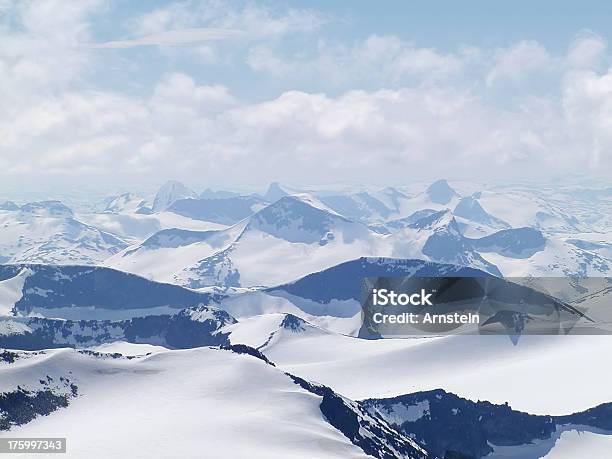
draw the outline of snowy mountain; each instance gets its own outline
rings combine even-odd
[[[480,255],[460,231],[459,226],[452,213],[448,210],[442,210],[425,216],[419,219],[393,234],[392,237],[398,241],[393,255],[397,256],[401,253],[409,253],[411,258],[422,258],[426,256],[429,260],[457,265],[474,267],[496,275],[501,275],[499,269]]]
[[[127,243],[117,236],[77,220],[70,209],[59,201],[45,201],[26,204],[14,210],[0,210],[0,226],[3,230],[0,234],[0,262],[23,263],[80,264],[96,264],[127,247]]]
[[[203,199],[224,199],[228,198],[237,197],[241,195],[236,192],[219,190],[215,190],[208,188],[201,192],[198,198]]]
[[[487,190],[480,193],[478,201],[490,214],[514,227],[531,227],[551,233],[574,232],[588,228],[588,223],[580,221],[569,211],[573,211],[569,200],[560,200],[556,192],[545,193],[541,190],[521,189],[504,189],[500,190]]]
[[[287,196],[259,211],[247,219],[227,229],[208,234],[205,238],[197,242],[181,244],[179,248],[153,247],[148,243],[127,250],[108,260],[107,264],[117,269],[138,273],[151,272],[154,279],[177,283],[191,287],[203,287],[211,285],[240,286],[274,285],[293,280],[309,273],[353,258],[360,253],[375,253],[383,240],[383,236],[372,231],[362,224],[351,221],[330,210],[312,198],[305,196]],[[161,255],[168,260],[163,266],[152,266]]]
[[[582,411],[610,400],[608,386],[595,381],[611,381],[612,369],[601,363],[612,349],[610,337],[581,335],[567,336],[524,336],[516,343],[504,335],[452,336],[405,339],[366,340],[330,331],[300,319],[297,327],[286,325],[297,321],[286,319],[284,314],[264,314],[239,320],[238,324],[228,326],[229,338],[233,344],[244,342],[257,348],[280,368],[308,380],[318,381],[353,399],[388,397],[440,388],[471,400],[486,400],[500,404],[508,403],[518,410],[536,414],[559,415]],[[588,380],[589,390],[576,390],[585,385]]]
[[[431,202],[442,205],[447,205],[455,198],[459,196],[455,190],[451,188],[447,181],[442,179],[433,183],[429,186],[425,192],[425,194]]]
[[[477,198],[478,194],[472,196],[462,198],[454,208],[453,213],[459,223],[461,230],[464,235],[485,235],[489,234],[493,231],[510,228],[510,225],[498,218],[488,213],[480,204]]]
[[[147,214],[152,211],[147,206],[146,200],[131,193],[125,193],[123,194],[112,198],[108,200],[108,204],[104,208],[103,212],[117,214],[134,213]]]
[[[172,313],[184,308],[208,303],[214,299],[212,295],[191,291],[175,285],[157,283],[134,275],[102,267],[26,265],[0,265],[0,313],[8,315],[20,315],[33,314],[46,317],[74,319],[96,318],[107,319],[127,318],[155,314],[165,314]]]
[[[0,211],[15,211],[19,210],[19,206],[15,203],[11,201],[7,201],[0,203]]]
[[[60,432],[71,432],[69,457],[104,457],[129,455],[143,457],[177,456],[186,457],[255,457],[278,458],[294,457],[389,458],[424,459],[432,456],[417,442],[393,429],[382,418],[372,415],[358,403],[341,396],[329,388],[280,371],[256,350],[243,345],[216,348],[201,348],[184,351],[166,351],[144,356],[126,356],[65,349],[34,353],[8,352],[0,366],[0,396],[1,428],[21,437],[61,436]],[[171,422],[174,441],[168,442],[163,432],[167,432],[167,424]],[[202,433],[216,441],[202,444]],[[47,405],[29,402],[45,398]]]
[[[366,457],[389,458],[517,457],[535,459],[555,451],[564,435],[577,431],[589,433],[600,442],[599,452],[605,451],[606,437],[612,430],[612,405],[607,403],[570,415],[533,415],[512,409],[509,405],[464,399],[441,389],[356,401],[341,395],[331,388],[278,369],[265,355],[251,347],[239,344],[212,348],[201,348],[184,351],[154,350],[145,355],[136,348],[125,354],[65,349],[32,352],[4,351],[0,356],[0,429],[21,437],[47,435],[59,436],[62,431],[77,433],[70,441],[68,457],[101,457],[138,447],[138,454],[180,453],[182,457],[195,457],[201,453],[202,430],[220,440],[206,445],[207,454],[213,457]],[[172,422],[174,438],[180,439],[179,446],[168,443],[163,435],[167,422]],[[210,417],[200,413],[216,413]]]
[[[285,190],[280,184],[276,182],[272,182],[263,196],[264,200],[271,203],[275,202],[284,197],[293,194],[293,192],[289,190]]]
[[[471,239],[470,244],[477,250],[481,252],[494,252],[507,257],[514,258],[529,258],[538,252],[544,250],[546,243],[546,239],[541,231],[529,227],[521,228],[502,230],[491,235],[476,239]]]
[[[604,434],[612,434],[612,403],[603,404],[583,412],[561,416],[533,415],[514,410],[507,404],[497,405],[484,401],[473,402],[442,390],[433,390],[383,399],[368,399],[360,403],[373,415],[381,417],[396,429],[425,445],[435,454],[440,457],[449,457],[450,452],[461,454],[461,457],[482,458],[519,457],[525,459],[539,459],[556,450],[555,445],[562,435],[572,432]]]
[[[583,249],[561,239],[547,236],[545,245],[535,250],[528,248],[526,254],[534,252],[530,257],[521,257],[521,252],[505,251],[502,247],[488,253],[488,248],[481,249],[481,253],[484,258],[498,267],[505,277],[520,277],[528,275],[539,277],[548,276],[557,277],[596,276],[594,277],[609,276],[612,272],[612,260],[600,255],[595,251]],[[528,245],[530,243],[522,241],[517,247]]]
[[[488,274],[475,269],[415,260],[388,259],[382,258],[362,258],[342,263],[322,271],[310,274],[296,281],[261,291],[251,292],[222,299],[221,307],[239,319],[261,314],[288,313],[304,318],[325,328],[347,334],[357,335],[361,324],[361,280],[365,277],[386,276],[390,277],[405,276],[427,277],[444,276],[487,276]]]
[[[140,243],[160,230],[175,228],[197,231],[203,231],[226,228],[226,225],[185,217],[169,211],[151,213],[142,210],[149,208],[141,207],[137,212],[113,213],[106,212],[96,213],[78,213],[78,219],[85,222],[89,225],[116,236],[132,244]]]
[[[104,320],[70,320],[35,317],[0,317],[0,347],[14,349],[37,350],[61,347],[72,347],[83,348],[113,343],[119,341],[130,343],[149,344],[177,349],[194,348],[204,346],[229,344],[226,333],[219,331],[226,325],[235,323],[235,319],[224,311],[204,306],[191,307],[172,314],[151,315],[116,321]]]
[[[180,199],[176,201],[168,207],[168,211],[188,218],[221,224],[222,225],[232,225],[243,219],[248,217],[267,205],[267,202],[253,196],[237,196],[233,197],[212,199]]]
[[[152,210],[155,212],[163,211],[167,209],[176,201],[180,199],[191,198],[196,199],[199,195],[178,181],[168,181],[159,189],[154,199]]]
[[[521,336],[442,336],[406,339],[380,339],[362,332],[361,279],[381,276],[460,277],[526,276],[529,290],[551,279],[549,292],[597,318],[598,307],[608,309],[612,263],[612,201],[609,187],[517,185],[494,186],[441,180],[429,185],[407,183],[397,188],[343,187],[303,195],[285,185],[271,184],[265,198],[207,190],[200,196],[175,181],[167,184],[157,193],[155,210],[131,192],[109,199],[96,211],[85,205],[71,208],[56,200],[0,204],[0,263],[0,294],[0,348],[0,376],[0,429],[16,436],[63,436],[69,431],[69,457],[147,456],[190,457],[435,457],[474,458],[605,457],[612,448],[611,369],[606,363],[612,344],[606,335]],[[555,276],[571,280],[567,296],[556,295]],[[171,424],[174,443],[170,451],[167,436]],[[216,441],[202,443],[203,433]]]
[[[478,268],[499,275],[497,268],[479,255],[461,234],[450,212],[438,212],[390,235],[383,235],[358,222],[347,219],[311,196],[287,196],[264,208],[245,220],[225,230],[201,234],[173,232],[173,247],[148,241],[134,248],[130,248],[107,260],[106,264],[117,269],[149,276],[157,280],[197,288],[213,285],[232,287],[272,286],[288,282],[328,267],[363,256],[384,256],[398,258],[417,258]],[[166,239],[170,232],[151,237],[156,242],[161,235]],[[168,260],[163,266],[155,262],[161,258]]]
[[[390,208],[380,200],[365,191],[360,193],[345,195],[345,194],[321,196],[319,199],[330,208],[344,216],[357,221],[368,222],[384,221],[392,215],[397,210],[394,208]]]

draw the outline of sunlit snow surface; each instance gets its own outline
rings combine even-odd
[[[487,187],[476,184],[454,184],[441,180],[432,184],[342,191],[308,189],[306,193],[276,183],[263,195],[242,196],[240,220],[222,204],[207,205],[197,193],[176,182],[168,182],[152,200],[127,193],[107,199],[101,206],[72,210],[57,201],[0,205],[0,262],[107,266],[142,276],[145,289],[166,289],[149,280],[186,286],[185,299],[211,292],[229,296],[213,301],[240,321],[223,327],[233,344],[243,343],[256,348],[277,365],[276,369],[255,358],[207,348],[167,350],[154,335],[143,344],[127,343],[125,334],[91,324],[62,328],[61,344],[89,348],[89,353],[63,349],[30,354],[10,364],[0,362],[0,392],[20,387],[35,389],[41,378],[67,376],[79,386],[79,395],[66,407],[14,429],[15,436],[68,436],[69,457],[363,457],[363,452],[324,420],[319,408],[320,399],[296,385],[282,371],[322,384],[351,399],[380,398],[440,388],[471,400],[486,400],[535,414],[565,415],[612,401],[611,336],[524,336],[514,341],[506,336],[458,336],[368,341],[355,338],[360,326],[359,300],[322,284],[326,271],[344,263],[368,263],[360,257],[387,257],[378,263],[398,264],[408,259],[465,266],[505,276],[612,276],[612,196],[609,188],[590,189],[576,184],[551,188],[522,185]],[[114,320],[148,316],[154,323],[181,310],[182,300],[167,306],[156,294],[142,295],[142,304],[104,304],[103,296],[71,298],[71,278],[62,278],[63,287],[31,283],[32,270],[22,266],[0,282],[0,335],[7,339],[29,332],[28,318],[11,318],[15,304],[29,305],[19,313],[52,318]],[[612,436],[569,429],[545,443],[516,447],[496,447],[494,457],[522,458],[540,448],[548,458],[612,458]],[[410,409],[396,404],[387,415],[396,420],[417,419],[428,411],[424,403]],[[188,323],[209,318],[207,310],[192,310]],[[95,342],[76,335],[102,329]],[[308,283],[302,278],[321,271],[325,274]],[[135,290],[126,280],[119,297]],[[336,287],[344,270],[327,279]],[[410,265],[402,275],[412,275]],[[179,328],[178,336],[190,334]]]

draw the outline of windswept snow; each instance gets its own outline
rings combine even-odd
[[[522,336],[516,345],[506,336],[453,336],[430,338],[367,340],[331,333],[288,333],[260,348],[262,352],[283,369],[307,379],[318,381],[351,398],[388,397],[401,394],[440,388],[472,400],[486,400],[501,404],[508,402],[516,409],[536,414],[565,414],[584,410],[610,400],[609,388],[612,384],[612,368],[606,364],[607,355],[612,352],[612,336]],[[244,335],[235,331],[229,336],[233,343],[247,338],[253,345],[266,342],[273,320],[265,316],[252,318]]]
[[[324,458],[365,458],[366,454],[325,421],[319,408],[320,397],[301,388],[282,372],[256,358],[208,348],[200,348],[183,351],[159,351],[147,357],[131,359],[95,357],[70,350],[50,351],[0,368],[0,393],[18,386],[29,387],[48,374],[55,379],[69,374],[80,395],[73,399],[67,407],[11,430],[11,435],[22,437],[67,437],[68,457],[83,458],[134,457],[172,457],[195,458],[207,457]]]

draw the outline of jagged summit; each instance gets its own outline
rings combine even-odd
[[[72,217],[73,213],[71,209],[60,201],[56,200],[49,200],[45,201],[33,202],[25,204],[20,208],[21,212],[38,216],[63,217]]]
[[[313,197],[306,195],[294,195],[283,197],[277,201],[261,210],[251,217],[249,226],[291,242],[316,242],[333,230],[335,225],[339,223],[353,223],[328,208]]]
[[[508,224],[488,213],[481,205],[478,200],[479,193],[472,196],[462,198],[455,208],[453,212],[456,216],[465,218],[471,221],[488,225],[509,228]]]
[[[445,179],[441,179],[436,181],[429,186],[425,192],[426,194],[432,202],[442,205],[446,205],[451,201],[453,197],[459,196],[457,192],[451,187]]]
[[[290,194],[292,194],[282,188],[278,182],[271,182],[266,192],[263,197],[267,201],[272,203]]]
[[[171,206],[176,201],[180,199],[191,198],[198,198],[198,194],[178,181],[168,181],[160,188],[155,197],[153,205],[153,211],[157,212],[165,210]]]
[[[452,229],[453,233],[459,233],[459,229],[452,212],[448,208],[443,210],[437,211],[428,214],[424,212],[424,216],[409,224],[408,227],[419,230],[434,229],[441,227],[448,227]]]
[[[16,211],[20,209],[20,208],[17,204],[12,201],[6,201],[1,203],[0,204],[0,210],[11,211]]]
[[[146,201],[142,198],[131,193],[127,192],[113,198],[108,204],[104,210],[105,213],[114,213],[137,212],[142,208],[146,207]]]
[[[508,257],[515,258],[528,258],[538,252],[544,250],[546,243],[546,239],[542,232],[536,229],[527,227],[518,228],[502,230],[488,236],[482,238],[471,240],[471,245],[481,252],[495,252]]]

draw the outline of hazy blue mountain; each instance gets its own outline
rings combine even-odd
[[[62,347],[91,347],[116,341],[123,341],[134,343],[160,345],[170,348],[191,348],[203,346],[230,344],[226,334],[220,331],[223,326],[237,322],[227,312],[214,308],[202,306],[184,309],[172,315],[166,314],[147,316],[115,321],[107,320],[67,320],[36,317],[0,317],[0,347],[15,349],[35,350]]]
[[[240,196],[240,194],[235,192],[219,190],[212,190],[211,188],[207,188],[198,196],[202,199],[222,199],[236,197]]]
[[[503,221],[491,215],[484,210],[478,201],[474,196],[462,198],[454,209],[453,213],[455,216],[462,217],[471,221],[495,227],[509,228],[510,225]]]
[[[467,277],[485,277],[490,275],[477,269],[420,260],[407,260],[371,257],[363,257],[308,275],[294,282],[271,288],[266,291],[273,293],[283,291],[301,298],[312,300],[318,303],[325,304],[335,300],[351,300],[360,301],[362,293],[361,279],[368,277],[396,277],[403,276],[426,277],[448,276]]]
[[[39,216],[54,217],[72,217],[73,213],[71,209],[60,201],[54,200],[50,200],[46,201],[33,202],[22,205],[20,209],[21,212]]]
[[[427,239],[422,249],[423,254],[438,262],[447,263],[463,266],[477,266],[497,276],[501,276],[499,269],[494,265],[485,260],[474,248],[468,239],[463,236],[455,219],[450,211],[444,210],[426,216],[409,225],[409,228],[418,230],[419,232],[426,231],[432,233]]]
[[[230,225],[250,216],[258,210],[266,205],[266,202],[259,198],[252,196],[238,196],[234,197],[209,199],[179,199],[169,206],[168,210],[174,213],[193,219],[212,222],[226,225]]]
[[[484,252],[495,252],[508,257],[515,258],[527,258],[544,249],[547,240],[539,230],[533,228],[525,227],[502,230],[488,236],[477,239],[469,239],[470,243],[476,250]]]
[[[446,180],[442,179],[436,181],[429,186],[425,192],[431,201],[438,204],[445,205],[451,201],[453,197],[459,196],[457,192],[451,187]]]
[[[418,221],[431,216],[438,213],[438,211],[431,209],[424,209],[416,211],[407,217],[402,218],[389,221],[385,224],[388,228],[395,229],[399,229],[411,226]]]
[[[17,204],[12,201],[6,201],[1,203],[0,204],[0,210],[9,211],[16,211],[20,209],[20,208]]]
[[[213,299],[212,295],[197,292],[175,285],[154,282],[138,276],[103,267],[79,266],[20,265],[0,265],[0,282],[22,274],[25,278],[22,290],[22,296],[15,302],[13,309],[16,313],[47,312],[54,317],[63,317],[60,308],[79,313],[86,318],[91,311],[147,310],[152,308],[163,307],[177,310],[202,304],[207,304]]]
[[[178,181],[168,181],[160,188],[155,197],[152,210],[156,212],[163,211],[167,209],[176,201],[180,199],[191,198],[197,199],[198,197],[197,193],[187,187]]]
[[[271,182],[266,192],[263,197],[265,201],[272,203],[282,198],[291,194],[291,193],[282,188],[279,183],[275,182]]]
[[[139,213],[150,211],[146,206],[146,201],[142,198],[131,193],[125,193],[109,199],[103,212],[120,214],[121,213],[128,213],[132,212]]]
[[[387,219],[395,210],[387,207],[383,202],[366,192],[360,192],[360,193],[345,195],[342,194],[321,196],[319,199],[327,206],[345,217],[355,220],[362,221],[367,221],[371,219]]]

